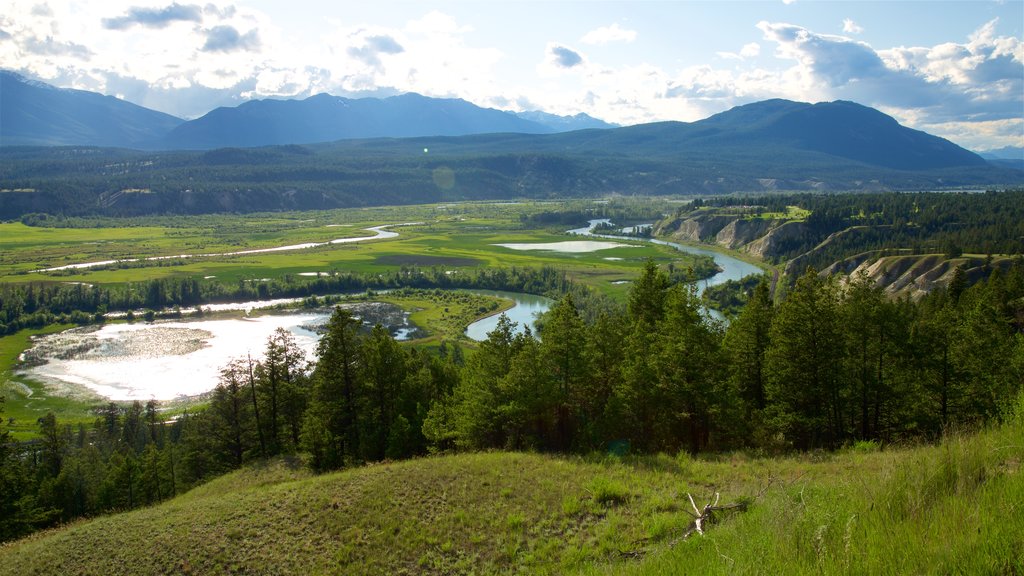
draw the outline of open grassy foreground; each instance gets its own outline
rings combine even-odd
[[[0,547],[0,574],[212,574],[235,573],[354,574],[451,573],[728,574],[1020,574],[1024,568],[1024,398],[1013,419],[975,435],[951,435],[938,445],[879,450],[869,445],[832,454],[766,458],[731,455],[704,458],[582,459],[515,453],[467,454],[376,465],[313,477],[298,462],[276,461],[228,475],[157,507],[83,521]],[[681,542],[678,537],[690,521],[686,492],[704,501],[717,489],[725,503],[754,498],[746,512],[733,512],[701,534]]]

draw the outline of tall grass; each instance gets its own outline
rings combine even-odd
[[[1024,394],[1003,424],[977,434],[950,433],[937,445],[877,452],[849,451],[794,475],[800,463],[780,461],[781,483],[768,491],[747,513],[735,514],[702,536],[697,535],[632,567],[608,566],[592,571],[619,574],[922,574],[1024,574]]]

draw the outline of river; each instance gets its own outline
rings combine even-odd
[[[365,229],[366,231],[373,232],[373,236],[352,237],[336,239],[324,242],[313,242],[265,248],[219,253],[182,254],[141,258],[132,258],[72,264],[35,270],[32,272],[47,272],[76,269],[82,269],[105,266],[120,263],[125,263],[145,261],[159,261],[163,260],[247,255],[309,249],[321,246],[339,244],[356,243],[371,240],[377,240],[395,238],[400,234],[385,229],[390,227],[419,225],[423,223],[404,223],[402,224],[383,225]]]
[[[56,395],[77,395],[84,389],[113,400],[127,401],[168,400],[202,394],[213,388],[218,381],[220,369],[234,358],[262,359],[268,337],[278,328],[291,332],[297,345],[311,361],[320,336],[318,331],[331,315],[331,309],[278,312],[243,318],[209,316],[151,323],[122,323],[78,328],[34,339],[33,346],[23,354],[25,367],[18,371],[23,375],[44,383]],[[404,340],[421,337],[423,332],[408,322],[408,314],[393,304],[370,302],[366,303],[343,304],[368,327],[377,323],[385,325],[396,339]],[[246,309],[264,307],[268,302],[246,302]]]
[[[492,296],[496,296],[512,300],[516,304],[511,308],[503,313],[512,321],[517,323],[517,330],[522,331],[524,326],[529,325],[531,329],[535,329],[534,322],[538,315],[547,311],[553,303],[551,299],[541,296],[513,292],[482,290],[476,290],[473,292]],[[470,338],[477,341],[481,341],[487,339],[487,333],[495,329],[501,314],[496,314],[474,322],[467,327],[465,334]]]
[[[764,274],[764,270],[755,265],[713,250],[652,238],[642,238],[601,234],[595,234],[592,230],[597,224],[610,224],[610,219],[597,219],[589,221],[587,227],[568,230],[568,234],[598,237],[602,238],[638,240],[672,247],[678,250],[692,254],[712,257],[721,271],[710,278],[701,281],[701,292],[706,287],[722,284],[730,280],[739,280],[747,276]]]

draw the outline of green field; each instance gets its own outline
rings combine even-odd
[[[662,456],[624,459],[597,456],[581,458],[505,452],[432,457],[367,466],[315,477],[296,459],[259,463],[218,479],[158,506],[76,522],[0,547],[0,574],[291,574],[693,574],[1016,574],[1024,570],[1024,469],[1024,399],[1019,400],[1015,418],[978,434],[952,434],[933,446],[883,449],[869,443],[835,453],[768,458],[737,454]],[[747,511],[722,512],[704,534],[680,539],[690,522],[688,493],[703,505],[717,491],[723,503],[747,502]]]
[[[246,279],[337,271],[367,273],[389,271],[406,266],[458,268],[550,265],[564,269],[571,277],[614,295],[624,290],[611,282],[633,277],[647,258],[686,267],[693,258],[668,248],[635,242],[635,246],[580,254],[513,250],[493,245],[500,243],[546,243],[572,239],[562,233],[567,228],[525,229],[520,221],[520,215],[559,207],[544,203],[522,206],[499,204],[465,204],[246,216],[206,216],[144,219],[145,226],[125,226],[123,222],[108,219],[95,221],[96,228],[37,228],[18,223],[0,224],[0,282],[29,282],[48,281],[102,284],[142,281],[157,278],[212,277],[228,285]],[[324,246],[301,250],[232,256],[215,256],[132,263],[124,266],[42,272],[35,270],[81,263],[186,254],[214,254],[364,236],[370,226],[403,224],[413,222],[421,224],[392,228],[400,235],[396,238]]]

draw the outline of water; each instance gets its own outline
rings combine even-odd
[[[314,242],[274,247],[222,253],[186,254],[140,258],[130,258],[119,260],[111,260],[72,264],[36,270],[32,272],[46,272],[107,266],[121,262],[160,261],[162,260],[247,255],[288,251],[307,249],[321,246],[338,244],[355,243],[372,240],[395,238],[400,234],[384,229],[389,227],[418,225],[423,223],[402,223],[404,224],[384,225],[365,229],[375,234],[371,236],[355,237],[337,239],[324,242]]]
[[[759,275],[764,272],[760,267],[713,250],[667,241],[651,238],[628,238],[672,247],[678,250],[692,254],[712,257],[719,268],[720,272],[701,282],[701,292],[706,287],[722,284],[730,280],[738,280],[750,275]],[[624,239],[621,237],[612,235],[594,234],[592,230],[594,226],[604,223],[610,223],[610,219],[596,219],[589,221],[587,227],[579,228],[567,231],[571,234],[614,239]]]
[[[482,294],[501,297],[515,301],[515,305],[504,313],[511,320],[517,323],[517,330],[521,332],[524,326],[529,325],[536,334],[534,323],[537,317],[548,310],[553,303],[551,299],[541,296],[519,293],[499,291],[480,290],[474,292]],[[493,331],[497,326],[500,314],[496,314],[474,322],[467,327],[465,334],[470,338],[477,341],[484,341],[487,337],[487,333]]]
[[[27,376],[63,391],[84,387],[99,395],[113,400],[128,401],[167,400],[206,393],[216,385],[221,368],[234,358],[261,359],[268,337],[279,327],[292,333],[298,346],[311,358],[319,337],[310,325],[327,320],[326,313],[302,313],[245,318],[193,320],[147,324],[112,324],[90,331],[76,329],[40,339],[26,355],[30,362],[42,360],[46,363],[22,371]]]
[[[626,247],[632,247],[632,245],[614,242],[590,241],[561,241],[563,242],[543,243],[514,243],[494,244],[497,246],[519,251],[529,251],[533,250],[542,251],[551,251],[563,253],[586,253],[613,248]]]
[[[25,376],[45,383],[62,395],[72,395],[84,388],[100,396],[119,401],[167,400],[198,395],[209,391],[217,384],[220,371],[232,358],[262,359],[267,340],[276,329],[283,328],[293,335],[297,345],[311,361],[320,336],[317,331],[330,317],[331,311],[319,310],[264,315],[244,318],[207,318],[145,324],[114,324],[70,330],[41,338],[23,356],[29,367],[21,371]],[[423,336],[421,330],[408,322],[408,315],[394,305],[381,303],[358,303],[350,306],[354,315],[363,319],[365,324],[382,323],[399,341]],[[263,303],[244,303],[256,309]]]

